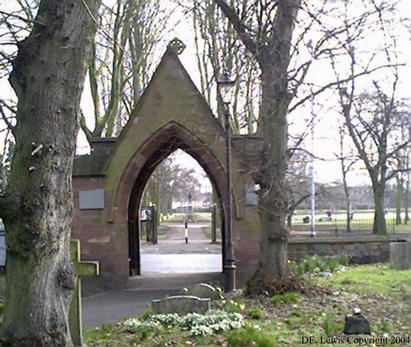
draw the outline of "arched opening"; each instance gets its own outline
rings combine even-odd
[[[161,273],[173,274],[196,273],[221,273],[223,268],[222,259],[221,219],[218,199],[212,197],[211,183],[203,169],[192,157],[182,150],[178,149],[156,166],[145,187],[140,204],[139,213],[134,214],[138,217],[136,224],[138,231],[138,244],[136,248],[137,254],[130,252],[136,259],[130,258],[130,275],[139,274],[143,275],[148,274],[153,275]],[[129,249],[134,250],[131,243]],[[131,237],[129,242],[134,242]]]
[[[221,216],[221,236],[222,240],[221,245],[221,272],[223,269],[225,236],[224,238],[224,218],[226,186],[225,181],[224,170],[211,151],[194,136],[183,127],[175,122],[171,122],[156,132],[135,154],[134,158],[145,158],[145,162],[137,172],[134,172],[135,178],[129,197],[128,204],[128,234],[129,256],[129,275],[142,275],[141,268],[140,237],[141,237],[141,220],[140,211],[144,189],[150,177],[156,168],[165,158],[178,149],[182,150],[194,158],[203,169],[207,175],[214,189],[218,201],[217,205]]]

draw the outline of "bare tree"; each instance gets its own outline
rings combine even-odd
[[[261,230],[260,235],[260,256],[258,269],[255,274],[255,278],[265,277],[282,278],[286,273],[287,231],[285,224],[285,218],[288,210],[287,195],[285,188],[287,164],[286,148],[287,144],[287,122],[286,118],[290,101],[288,70],[291,57],[291,43],[300,2],[299,0],[290,0],[278,2],[272,2],[256,1],[254,11],[257,15],[256,26],[252,29],[244,23],[235,10],[222,0],[214,0],[233,26],[248,51],[256,60],[261,71],[261,85],[262,95],[260,107],[260,120],[257,131],[264,139],[264,146],[261,166],[255,177],[261,188],[259,192],[259,209]]]
[[[311,167],[307,164],[311,162],[312,154],[303,151],[299,151],[294,154],[292,159],[289,162],[289,166],[287,172],[287,187],[289,194],[287,220],[287,226],[290,231],[292,227],[292,218],[297,208],[306,203],[307,200],[312,196],[310,171]],[[316,184],[315,194],[315,198],[321,198],[327,190],[327,186],[323,184]]]
[[[0,79],[6,79],[12,70],[12,62],[16,55],[16,47],[19,40],[23,37],[27,36],[32,28],[40,0],[21,0],[11,4],[5,4],[3,9],[0,10]],[[6,169],[2,171],[2,185],[4,186],[7,180],[7,174],[9,166],[4,160],[10,157],[12,148],[14,148],[14,132],[16,121],[16,101],[14,96],[2,90],[2,94],[0,97],[0,118],[4,123],[0,124],[5,127],[0,129],[0,133],[5,136],[4,145],[2,149],[3,153],[2,169]]]
[[[70,258],[69,245],[73,211],[72,186],[72,163],[78,126],[77,117],[86,69],[86,61],[96,27],[95,20],[101,2],[96,0],[42,0],[28,37],[18,42],[18,52],[14,59],[10,81],[18,98],[16,117],[17,121],[14,127],[15,145],[7,191],[1,200],[1,213],[6,225],[7,259],[7,282],[4,320],[1,328],[4,344],[15,346],[72,346],[68,325],[68,311],[75,283],[75,272]]]
[[[193,197],[197,196],[200,188],[200,184],[197,178],[195,177],[193,169],[185,168],[181,164],[177,163],[173,154],[171,155],[158,164],[158,165],[150,177],[145,188],[143,198],[143,203],[147,205],[151,203],[157,207],[158,217],[162,213],[170,211],[173,201],[185,201],[190,191]]]
[[[212,88],[220,76],[227,72],[236,82],[234,88],[231,117],[231,126],[234,133],[246,133],[251,134],[255,132],[258,120],[257,113],[260,92],[258,76],[260,72],[256,61],[237,40],[237,35],[232,25],[224,20],[225,16],[213,0],[200,1],[196,0],[192,5],[188,4],[192,18],[197,64],[199,70],[201,90],[210,105],[212,105]],[[229,4],[240,11],[245,10],[245,1],[233,0]],[[223,109],[221,101],[217,95],[217,112],[219,119],[223,120]]]
[[[407,141],[399,143],[395,138],[399,128],[398,122],[393,119],[398,110],[398,104],[397,89],[399,77],[399,65],[397,59],[396,41],[394,35],[389,35],[391,19],[384,16],[393,10],[392,4],[373,1],[370,9],[376,16],[373,29],[374,35],[382,40],[379,50],[368,53],[368,60],[364,58],[364,49],[358,44],[364,41],[356,39],[364,37],[364,31],[362,26],[352,26],[347,15],[349,11],[346,4],[347,12],[342,18],[345,26],[345,39],[338,50],[329,53],[331,65],[336,79],[341,113],[343,117],[349,134],[361,160],[364,164],[370,177],[374,194],[375,212],[373,228],[373,232],[379,234],[386,234],[386,225],[384,213],[384,194],[387,181],[393,177],[396,171],[392,166],[392,159],[401,149],[407,146]],[[375,72],[382,67],[386,68],[384,78],[384,87],[376,78]],[[360,74],[368,78],[368,83],[363,81],[359,82],[354,78]],[[382,62],[377,67],[372,68],[376,55]],[[344,54],[345,60],[341,59],[340,54]],[[341,67],[345,65],[345,70]]]
[[[347,134],[345,125],[341,124],[340,123],[339,130],[340,153],[337,157],[340,162],[342,177],[346,206],[346,210],[347,232],[351,232],[351,223],[352,215],[351,206],[350,191],[348,183],[348,179],[347,177],[353,166],[357,161],[357,159],[352,150],[347,154],[346,152],[345,139],[348,134]]]
[[[395,88],[391,95],[387,95],[379,88],[376,82],[376,93],[371,94],[363,93],[354,99],[352,92],[351,93],[352,97],[347,99],[345,94],[346,90],[340,88],[341,102],[343,109],[343,113],[349,133],[359,154],[359,158],[363,161],[371,180],[374,195],[375,213],[374,219],[373,232],[379,234],[387,234],[384,207],[384,194],[387,181],[396,176],[398,170],[394,164],[395,155],[402,149],[409,145],[408,139],[403,142],[396,142],[395,133],[400,132],[400,124],[397,123],[394,116],[397,111],[397,104],[395,98]]]
[[[315,97],[319,96],[344,82],[351,81],[393,65],[392,63],[373,65],[373,59],[369,59],[369,64],[358,64],[353,74],[323,82],[311,91],[304,82],[312,66],[318,63],[328,64],[332,57],[350,58],[349,48],[353,42],[363,42],[365,36],[373,31],[373,25],[392,9],[393,5],[378,1],[363,5],[359,14],[352,10],[358,2],[348,1],[341,4],[329,1],[313,2],[294,0],[268,2],[263,0],[243,2],[246,9],[241,13],[224,0],[214,0],[232,25],[247,51],[254,57],[260,70],[261,96],[257,134],[263,137],[264,145],[261,166],[255,174],[255,180],[262,186],[259,195],[259,206],[261,233],[259,266],[255,278],[269,276],[276,278],[284,276],[286,269],[286,255],[287,235],[284,223],[288,208],[288,194],[285,182],[287,165],[287,160],[293,151],[287,150],[287,115]]]
[[[394,159],[396,167],[396,222],[395,220],[396,225],[402,224],[402,219],[401,214],[402,210],[402,206],[404,203],[404,209],[407,211],[408,206],[407,195],[408,193],[406,183],[407,185],[407,177],[411,169],[409,165],[409,146],[405,146],[394,154]],[[397,112],[395,115],[395,121],[398,123],[399,129],[396,133],[396,142],[401,143],[406,143],[411,138],[409,138],[411,130],[411,123],[408,111],[409,105],[407,109],[406,101],[405,100],[399,103]],[[404,220],[405,224],[406,222],[407,212]]]
[[[165,13],[160,4],[160,0],[150,1],[146,0],[128,1],[117,1],[111,6],[104,6],[99,16],[100,29],[96,37],[89,60],[89,66],[88,73],[91,93],[94,109],[94,129],[90,130],[87,125],[85,115],[81,112],[80,119],[81,127],[89,141],[93,137],[107,137],[116,136],[129,119],[130,114],[148,83],[150,77],[153,71],[154,53],[165,31],[167,20],[170,14]]]

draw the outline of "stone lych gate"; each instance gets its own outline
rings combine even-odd
[[[75,210],[72,238],[81,240],[82,259],[96,260],[100,262],[100,276],[90,286],[104,288],[125,284],[131,275],[140,274],[139,236],[139,210],[144,187],[158,163],[179,148],[194,157],[206,172],[218,195],[220,212],[224,219],[226,209],[225,142],[225,133],[220,123],[213,114],[209,106],[190,78],[173,49],[169,47],[131,116],[130,120],[118,138],[96,138],[91,143],[92,155],[75,157],[73,179]],[[241,286],[257,265],[259,246],[259,220],[256,207],[256,196],[254,192],[254,181],[251,174],[258,160],[262,141],[258,137],[238,135],[232,137],[233,225],[233,238],[237,268],[237,281]],[[222,227],[223,245],[225,240],[225,231]]]

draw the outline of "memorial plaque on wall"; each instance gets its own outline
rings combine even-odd
[[[93,189],[95,190],[79,191],[79,209],[81,210],[92,209],[104,209],[104,189]]]
[[[255,192],[255,187],[253,186],[247,186],[246,188],[245,195],[245,199],[246,205],[251,206],[257,206],[258,204],[258,196]]]

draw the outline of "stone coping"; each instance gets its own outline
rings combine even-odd
[[[175,296],[170,296],[160,299],[156,299],[152,300],[152,303],[157,303],[167,301],[177,300],[175,301],[182,300],[191,300],[195,301],[208,302],[212,300],[209,298],[200,298],[195,296],[189,295],[173,295]]]
[[[288,244],[333,244],[356,243],[381,243],[402,242],[406,242],[408,238],[404,237],[404,238],[396,236],[395,237],[385,236],[374,236],[369,237],[363,236],[346,236],[342,237],[324,237],[308,238],[310,237],[304,238],[292,238],[288,239]]]

